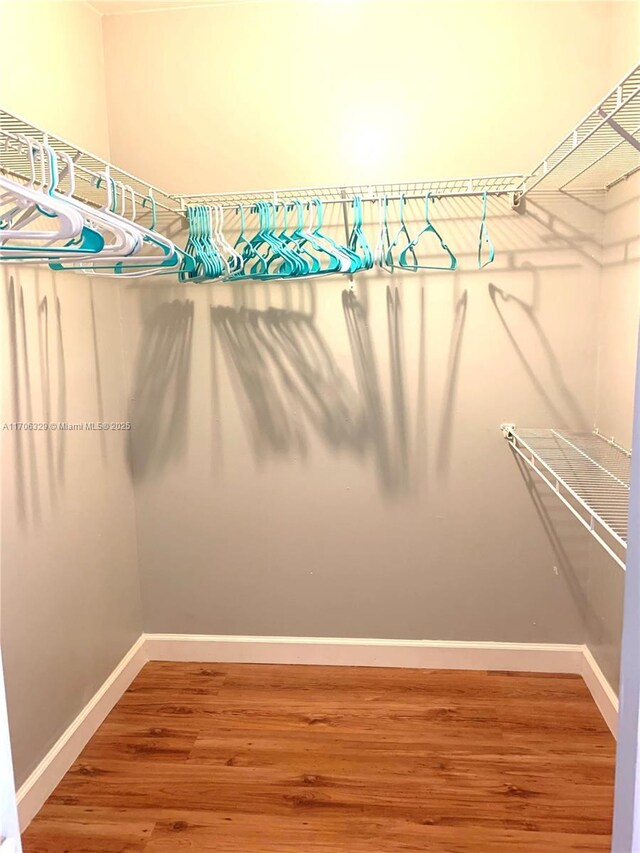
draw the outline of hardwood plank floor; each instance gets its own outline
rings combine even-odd
[[[236,853],[423,853],[556,853],[610,850],[615,744],[580,677],[533,674],[297,666],[148,663],[98,731],[23,836],[24,853],[178,853],[185,851]]]

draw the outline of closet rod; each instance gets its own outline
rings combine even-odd
[[[484,195],[501,196],[515,194],[517,187],[522,184],[523,173],[421,181],[408,181],[397,183],[342,185],[220,193],[180,195],[174,197],[183,210],[188,206],[198,204],[220,205],[224,209],[233,209],[241,205],[252,205],[259,201],[279,203],[301,199],[304,203],[318,197],[324,205],[350,203],[356,195],[364,201],[375,203],[385,197],[389,200],[423,200],[428,192],[433,200],[455,197],[476,197]]]
[[[220,204],[219,206],[226,210],[233,210],[238,208],[241,204],[252,205],[257,201],[269,201],[280,205],[285,202],[293,202],[293,197],[284,197],[274,194],[268,198],[251,200],[246,202],[239,200],[234,203]],[[429,194],[433,201],[456,197],[479,197],[484,195],[484,191],[475,191],[466,193],[448,194]],[[399,195],[386,195],[387,201],[399,201],[403,197],[405,201],[416,200],[424,201],[425,195],[407,194]],[[342,198],[321,199],[323,205],[352,203],[353,197],[347,196]],[[202,201],[191,200],[185,203],[185,207],[191,204],[217,204],[214,198],[206,195]],[[361,197],[361,201],[375,203],[381,201],[384,197],[375,195]],[[514,194],[506,191],[486,191],[487,196],[499,197]],[[312,199],[302,199],[306,203]]]

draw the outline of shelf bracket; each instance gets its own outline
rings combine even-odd
[[[626,141],[637,150],[640,151],[640,140],[637,139],[616,121],[608,115],[601,107],[598,111],[601,117]]]

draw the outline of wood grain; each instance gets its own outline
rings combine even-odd
[[[179,853],[185,851],[240,853],[403,853],[428,850],[437,853],[555,853],[610,850],[615,744],[579,676],[333,667],[168,663],[150,663],[145,667],[33,821],[23,838],[25,853]]]

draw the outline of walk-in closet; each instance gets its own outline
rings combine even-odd
[[[636,400],[640,295],[640,3],[629,0],[216,0],[0,0],[0,339],[2,350],[2,528],[0,558],[0,853],[401,853],[499,853],[640,852],[637,788],[640,703],[640,472],[631,451],[640,434]]]

